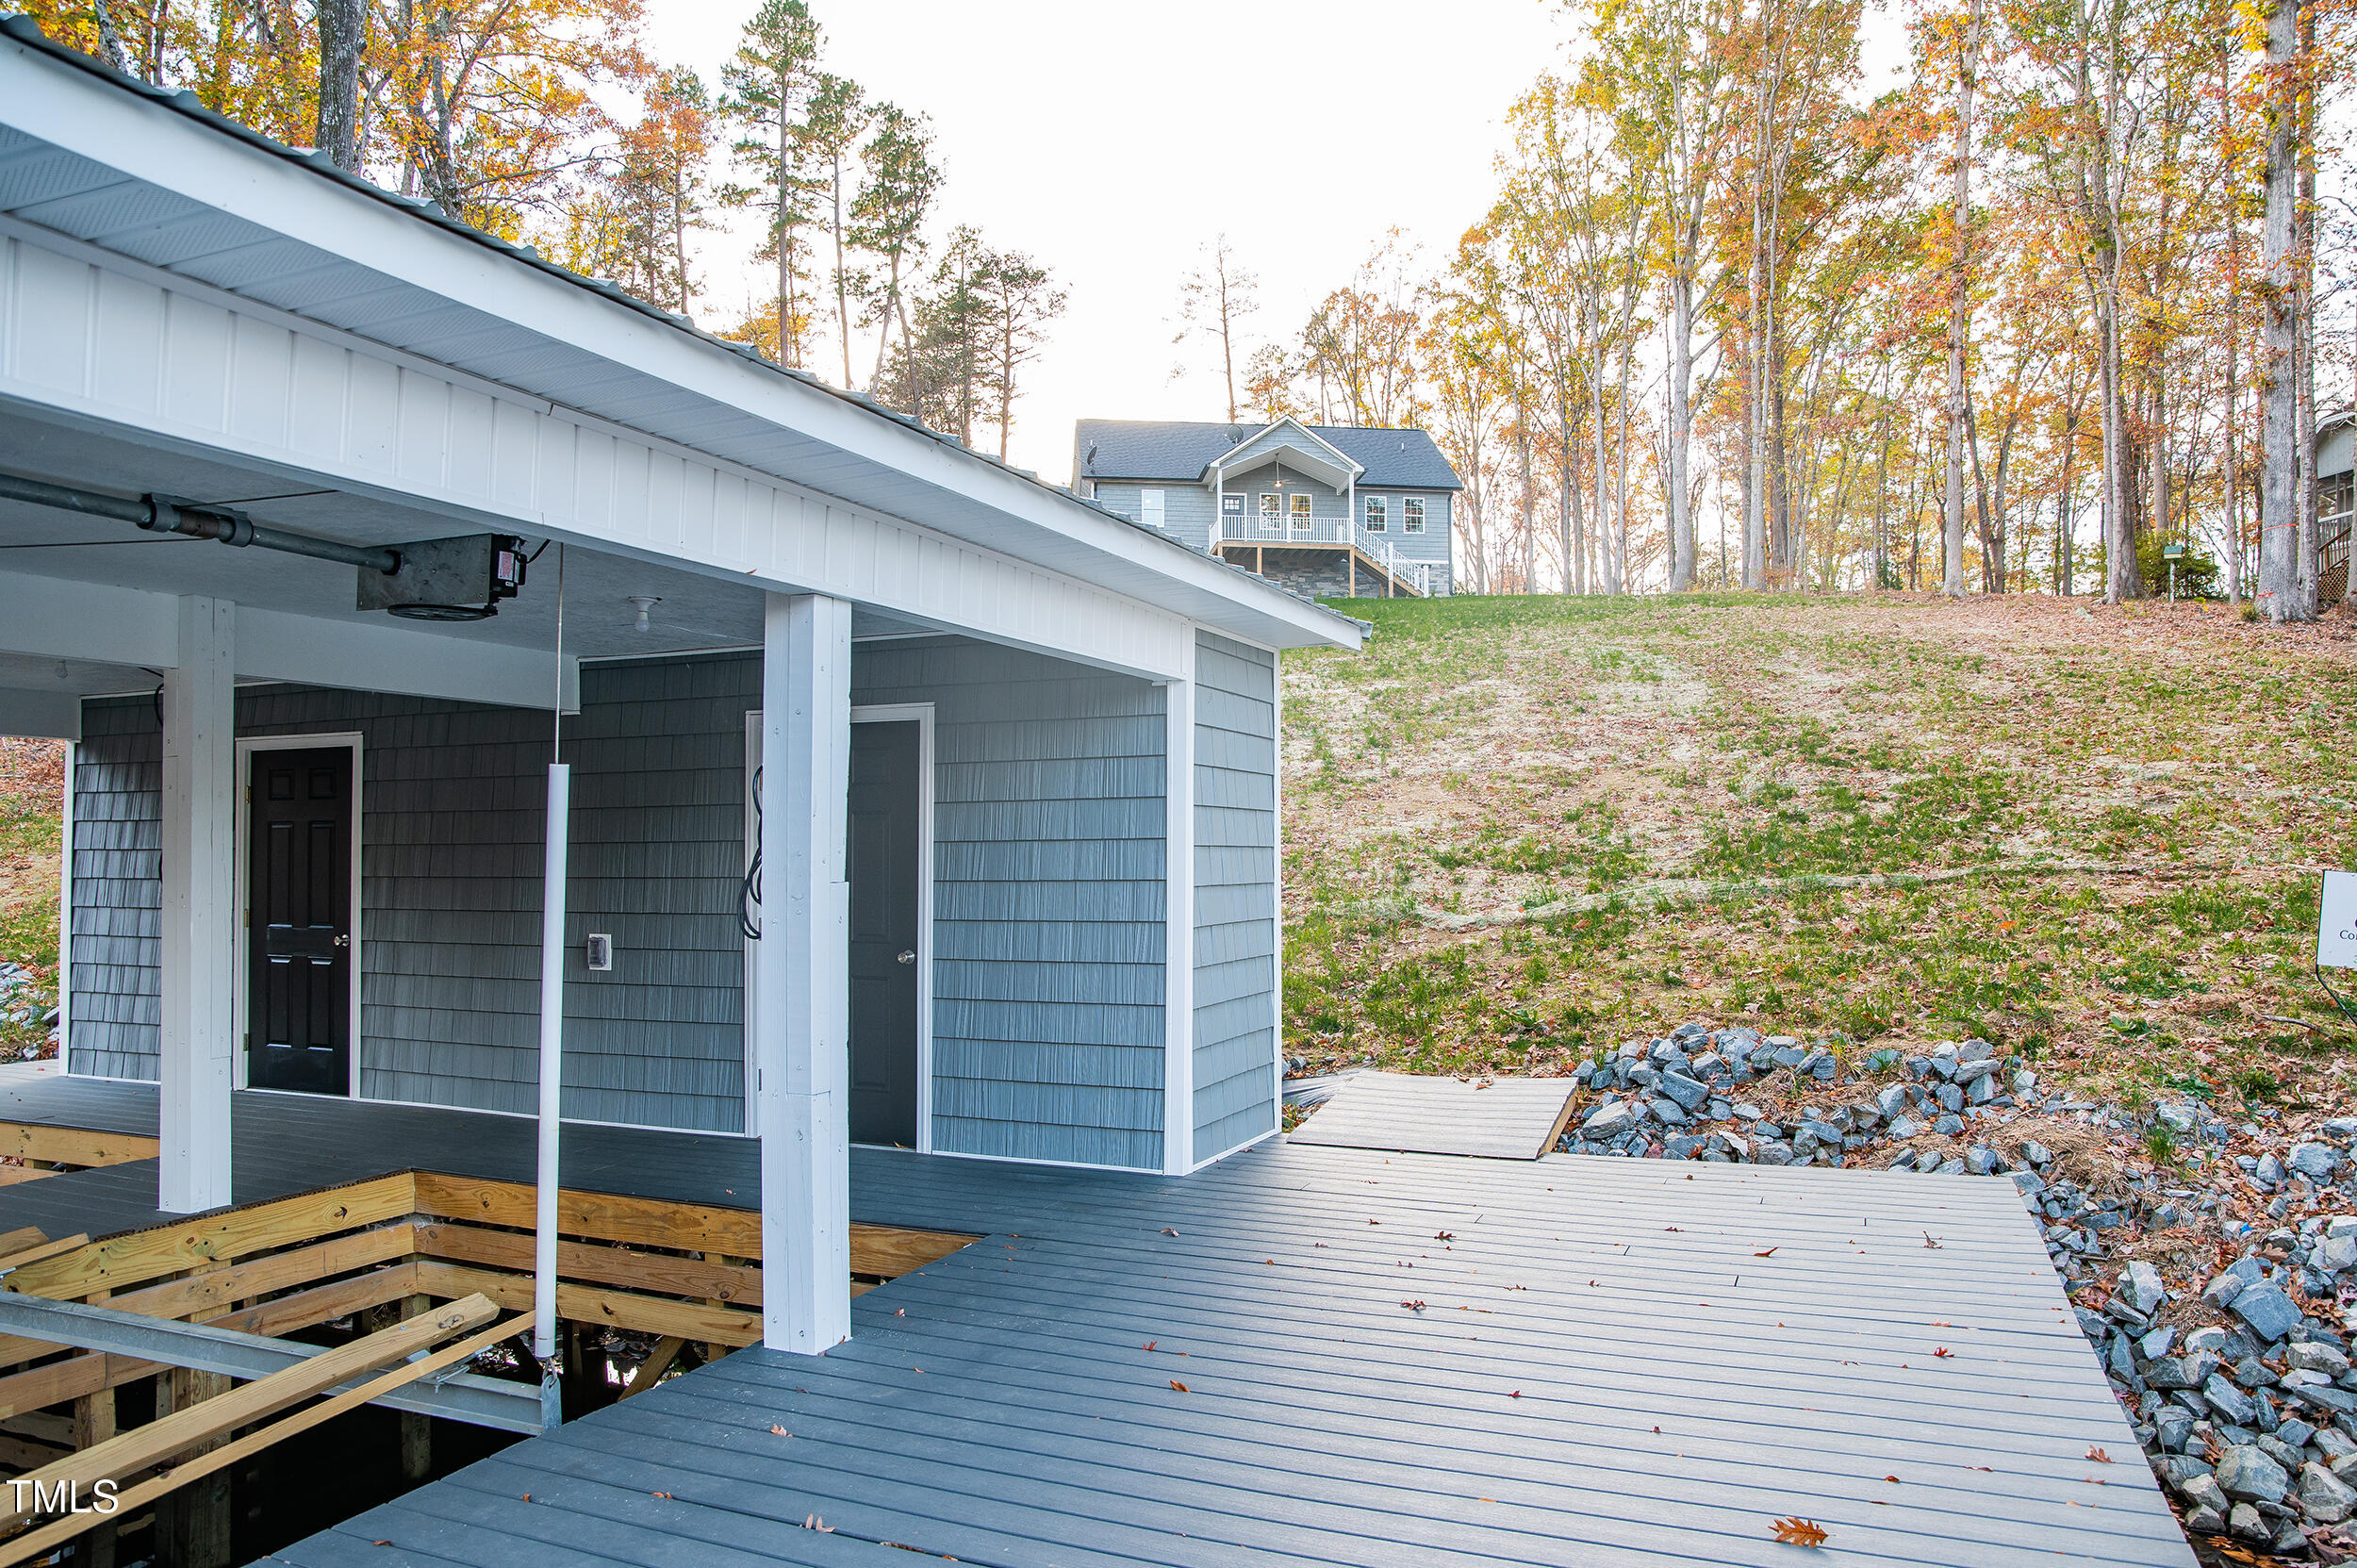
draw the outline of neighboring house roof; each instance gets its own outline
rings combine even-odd
[[[321,154],[286,145],[205,107],[194,93],[142,83],[47,37],[30,18],[0,10],[0,38],[114,90],[159,107],[299,171],[300,192],[250,175],[204,182],[170,157],[157,140],[106,142],[96,158],[16,129],[53,105],[14,106],[0,92],[0,119],[1,211],[159,269],[799,484],[1168,607],[1216,627],[1233,612],[1257,623],[1236,634],[1281,646],[1357,641],[1355,622],[882,405],[696,327],[691,321],[593,279],[338,168]],[[357,231],[334,195],[339,189],[491,254],[497,259],[443,267],[432,282],[401,274],[396,260],[338,250]],[[547,295],[518,292],[513,268],[569,286],[567,302],[602,301],[593,344],[570,323],[552,329]],[[355,298],[374,288],[374,315],[345,320],[309,297],[342,287]],[[426,293],[441,297],[457,326],[431,341],[411,339],[445,322],[428,319]],[[753,403],[796,399],[797,423],[747,404],[748,376],[763,392]],[[98,148],[111,129],[80,137]]]
[[[2318,421],[2316,437],[2316,476],[2321,479],[2335,479],[2352,469],[2352,457],[2357,455],[2357,417],[2345,410],[2328,416]]]
[[[1245,423],[1099,420],[1076,421],[1076,478],[1138,480],[1190,484],[1199,480],[1208,467],[1269,427]],[[1362,487],[1456,490],[1463,487],[1457,474],[1426,431],[1409,428],[1303,425],[1304,429],[1364,469],[1356,483]]]

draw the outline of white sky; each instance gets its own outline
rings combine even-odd
[[[1389,227],[1402,228],[1436,267],[1489,205],[1507,109],[1542,70],[1565,66],[1575,17],[1545,0],[1449,0],[1445,6],[1393,0],[1211,0],[1182,8],[1041,0],[817,0],[827,67],[932,119],[947,173],[942,224],[973,223],[995,246],[1024,251],[1050,267],[1070,299],[1017,408],[1010,459],[1059,482],[1069,478],[1072,422],[1080,417],[1218,419],[1225,398],[1207,355],[1172,347],[1178,281],[1221,231],[1261,282],[1261,332],[1291,337],[1317,300],[1343,282]],[[662,61],[693,65],[714,89],[754,0],[649,0],[649,42]],[[743,233],[706,236],[698,314],[707,326],[727,327],[772,288]],[[1893,29],[1876,28],[1885,70],[1904,48]],[[1182,355],[1204,368],[1174,382]]]
[[[1210,373],[1171,380],[1178,285],[1202,245],[1223,230],[1261,285],[1261,329],[1289,336],[1392,225],[1406,229],[1437,261],[1486,206],[1506,108],[1541,70],[1561,64],[1570,18],[1541,0],[1453,0],[1444,8],[1388,0],[1329,5],[1218,0],[1179,8],[1015,0],[995,6],[945,0],[817,0],[828,67],[933,120],[947,173],[943,218],[976,224],[993,245],[1025,251],[1050,267],[1071,298],[1017,409],[1010,459],[1059,482],[1069,478],[1072,423],[1078,417],[1222,418],[1225,395]],[[662,60],[694,65],[713,86],[753,0],[650,0],[650,43]],[[706,238],[699,320],[725,327],[771,288],[741,237]]]

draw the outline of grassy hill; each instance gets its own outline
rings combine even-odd
[[[2104,607],[2081,602],[1772,595],[1610,600],[1540,597],[1352,602],[1376,630],[1366,653],[1290,656],[1285,673],[1286,998],[1291,1049],[1322,1065],[1364,1059],[1412,1070],[1548,1069],[1639,1032],[1698,1017],[1846,1037],[1855,1052],[1976,1033],[2130,1095],[2173,1085],[2258,1096],[2299,1093],[2357,1042],[2311,976],[2318,868],[2357,865],[2357,626],[2262,629],[2208,605]]]

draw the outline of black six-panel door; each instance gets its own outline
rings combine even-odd
[[[849,801],[849,958],[850,988],[849,1137],[856,1143],[915,1146],[917,1114],[917,969],[920,741],[917,722],[859,722],[852,726]]]
[[[339,1095],[349,1092],[351,951],[351,751],[336,748],[254,751],[250,786],[248,864],[247,1082],[255,1087]]]

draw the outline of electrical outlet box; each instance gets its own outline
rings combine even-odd
[[[614,952],[612,936],[606,933],[589,933],[585,940],[586,967],[591,971],[609,972],[614,968]]]

